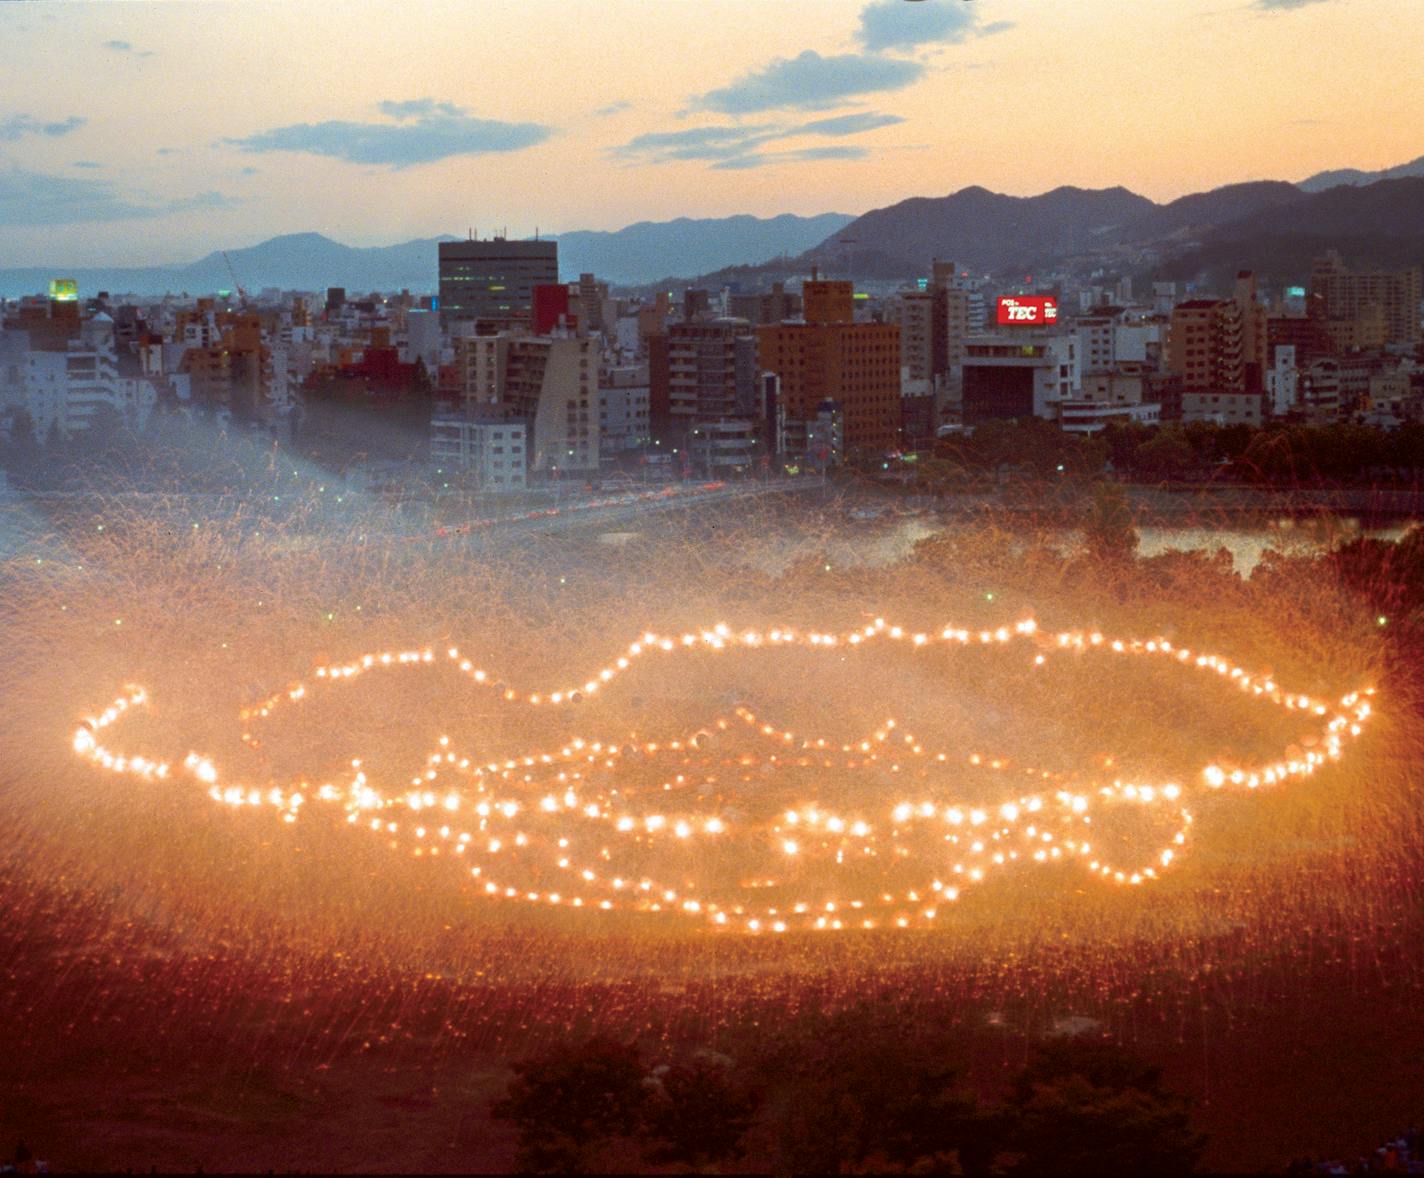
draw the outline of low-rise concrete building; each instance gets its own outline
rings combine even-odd
[[[481,490],[500,491],[523,490],[527,484],[526,429],[522,423],[474,420],[459,414],[435,415],[431,422],[430,459],[433,466],[463,473]]]

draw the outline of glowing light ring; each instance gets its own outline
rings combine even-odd
[[[826,650],[883,640],[923,646],[1027,643],[1035,648],[1034,667],[1057,651],[1160,657],[1219,677],[1264,702],[1323,721],[1312,752],[1254,767],[1207,765],[1183,784],[1114,781],[1077,789],[1070,775],[1023,768],[1033,789],[996,805],[955,803],[939,797],[900,800],[881,817],[837,813],[819,805],[797,806],[757,825],[697,810],[636,812],[612,790],[589,793],[585,768],[615,769],[631,751],[646,758],[673,757],[676,769],[770,766],[901,772],[901,759],[917,764],[920,777],[940,768],[1001,774],[1010,765],[1003,759],[930,750],[891,719],[859,741],[841,743],[780,729],[740,706],[687,738],[637,744],[575,738],[554,752],[530,753],[480,764],[451,750],[446,737],[403,792],[384,792],[371,784],[357,759],[349,783],[287,788],[224,783],[211,758],[190,752],[179,767],[222,805],[272,807],[290,824],[309,802],[342,807],[349,824],[366,828],[399,849],[404,837],[415,857],[462,859],[473,882],[489,897],[592,910],[676,914],[750,932],[912,926],[935,921],[940,907],[999,869],[1074,860],[1099,879],[1131,886],[1154,880],[1179,857],[1194,820],[1185,803],[1192,791],[1279,784],[1339,759],[1372,713],[1373,688],[1348,694],[1335,705],[1283,689],[1269,677],[1253,675],[1220,656],[1194,653],[1162,639],[1124,641],[1080,630],[1044,635],[1031,620],[992,630],[911,631],[880,620],[844,635],[786,629],[734,632],[724,625],[674,637],[646,633],[582,684],[544,692],[515,690],[449,647],[442,658],[429,649],[377,653],[315,669],[316,685],[340,685],[374,669],[445,666],[517,705],[576,705],[649,654],[795,646]],[[837,866],[850,856],[909,856],[917,828],[934,830],[944,861],[923,885],[855,897],[800,897],[772,905],[705,893],[695,880],[676,885],[577,858],[573,833],[589,830],[622,846],[760,837],[790,860],[835,852]],[[1125,867],[1103,861],[1088,838],[1094,814],[1124,806],[1166,809],[1176,823],[1169,840],[1142,865]],[[165,780],[175,771],[166,760],[114,752],[99,742],[100,734],[148,702],[145,691],[135,687],[75,731],[73,752],[99,768],[148,781]],[[522,887],[499,875],[499,855],[547,859],[569,887]],[[241,710],[244,743],[261,745],[251,726],[309,697],[310,685],[301,682]],[[703,747],[714,734],[742,730],[776,750],[762,756],[710,756]],[[688,789],[688,773],[676,772],[662,790]],[[743,892],[785,884],[754,879],[740,883]],[[442,775],[463,779],[458,789],[438,784]],[[720,779],[704,773],[703,786]]]

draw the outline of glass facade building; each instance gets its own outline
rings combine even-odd
[[[557,246],[556,241],[513,241],[495,239],[446,242],[439,243],[439,307],[444,320],[532,320],[534,287],[558,283]]]

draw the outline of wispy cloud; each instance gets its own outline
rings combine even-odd
[[[29,226],[150,219],[197,209],[221,209],[233,206],[238,201],[215,191],[203,192],[190,197],[166,201],[136,200],[123,194],[110,182],[96,179],[55,176],[13,168],[0,169],[0,226]]]
[[[918,80],[926,70],[921,63],[865,54],[825,56],[809,49],[792,59],[775,59],[762,69],[750,72],[726,86],[692,98],[690,108],[729,114],[741,114],[777,109],[824,109],[842,104],[861,95],[902,89]]]
[[[772,122],[752,124],[721,124],[640,135],[612,150],[616,158],[651,164],[679,161],[711,161],[718,169],[742,169],[780,163],[833,159],[866,159],[869,150],[859,146],[828,146],[765,152],[757,150],[773,142],[805,137],[849,137],[905,122],[902,117],[878,112],[861,112],[804,122]]]
[[[90,170],[102,169],[105,165],[99,162],[88,160],[78,160],[73,162],[72,166],[78,168]]]
[[[862,112],[816,120],[796,127],[790,134],[809,134],[835,136],[858,134],[905,122],[903,117],[886,113]]]
[[[790,163],[823,161],[828,160],[862,160],[868,158],[870,153],[866,147],[851,145],[829,145],[827,146],[769,152],[761,152],[731,157],[710,165],[717,170],[743,170]]]
[[[911,4],[904,0],[875,0],[861,11],[858,38],[868,51],[875,53],[886,51],[907,52],[927,44],[943,43],[958,44],[977,37],[992,35],[1014,27],[1012,22],[1000,21],[981,26],[975,6],[962,0],[919,0]]]
[[[609,117],[630,109],[632,106],[632,102],[625,100],[619,100],[601,107],[597,108],[593,111],[594,115],[601,117]]]
[[[1327,2],[1329,0],[1254,0],[1252,7],[1258,11],[1267,12],[1276,12],[1294,10],[1320,3]]]
[[[103,42],[103,47],[115,52],[141,58],[153,56],[153,50],[139,50],[128,40],[113,39]]]
[[[612,151],[616,157],[654,163],[678,160],[716,160],[740,154],[756,145],[776,137],[781,128],[774,124],[739,125],[731,124],[691,128],[677,131],[648,133],[637,136]]]
[[[67,135],[87,124],[87,119],[75,115],[63,120],[46,122],[26,114],[16,114],[0,121],[0,140],[9,141],[16,141],[28,135],[35,135],[55,138]]]
[[[473,117],[467,110],[451,103],[425,99],[381,102],[377,108],[393,122],[356,122],[340,120],[279,126],[244,138],[230,138],[222,141],[249,153],[290,152],[318,155],[354,163],[405,168],[458,156],[515,151],[534,146],[548,139],[553,129],[537,123],[512,123]]]

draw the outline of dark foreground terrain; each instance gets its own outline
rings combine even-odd
[[[1424,959],[1417,916],[1383,905],[1374,923],[1303,930],[1269,950],[1257,935],[1229,931],[1191,946],[1144,948],[1106,972],[1102,954],[1038,946],[996,965],[951,959],[870,968],[874,955],[848,946],[843,963],[732,948],[700,979],[699,952],[674,952],[662,977],[634,953],[623,981],[579,981],[577,955],[601,947],[504,938],[489,947],[491,964],[532,950],[552,963],[545,980],[455,982],[333,957],[277,950],[257,959],[214,947],[187,953],[155,929],[111,921],[102,897],[55,890],[39,895],[11,862],[1,884],[7,919],[1,932],[0,1140],[23,1138],[56,1169],[507,1170],[514,1164],[514,1132],[488,1114],[510,1079],[509,1064],[561,1035],[601,1030],[640,1037],[652,1054],[693,1044],[739,1054],[792,1013],[863,1000],[940,1033],[954,1027],[960,1065],[980,1090],[990,1093],[1026,1061],[1036,1041],[1055,1030],[1108,1031],[1164,1070],[1168,1086],[1195,1102],[1194,1125],[1210,1136],[1205,1165],[1218,1170],[1280,1169],[1294,1156],[1361,1153],[1420,1117],[1424,1078]],[[746,1167],[766,1165],[754,1139]]]

